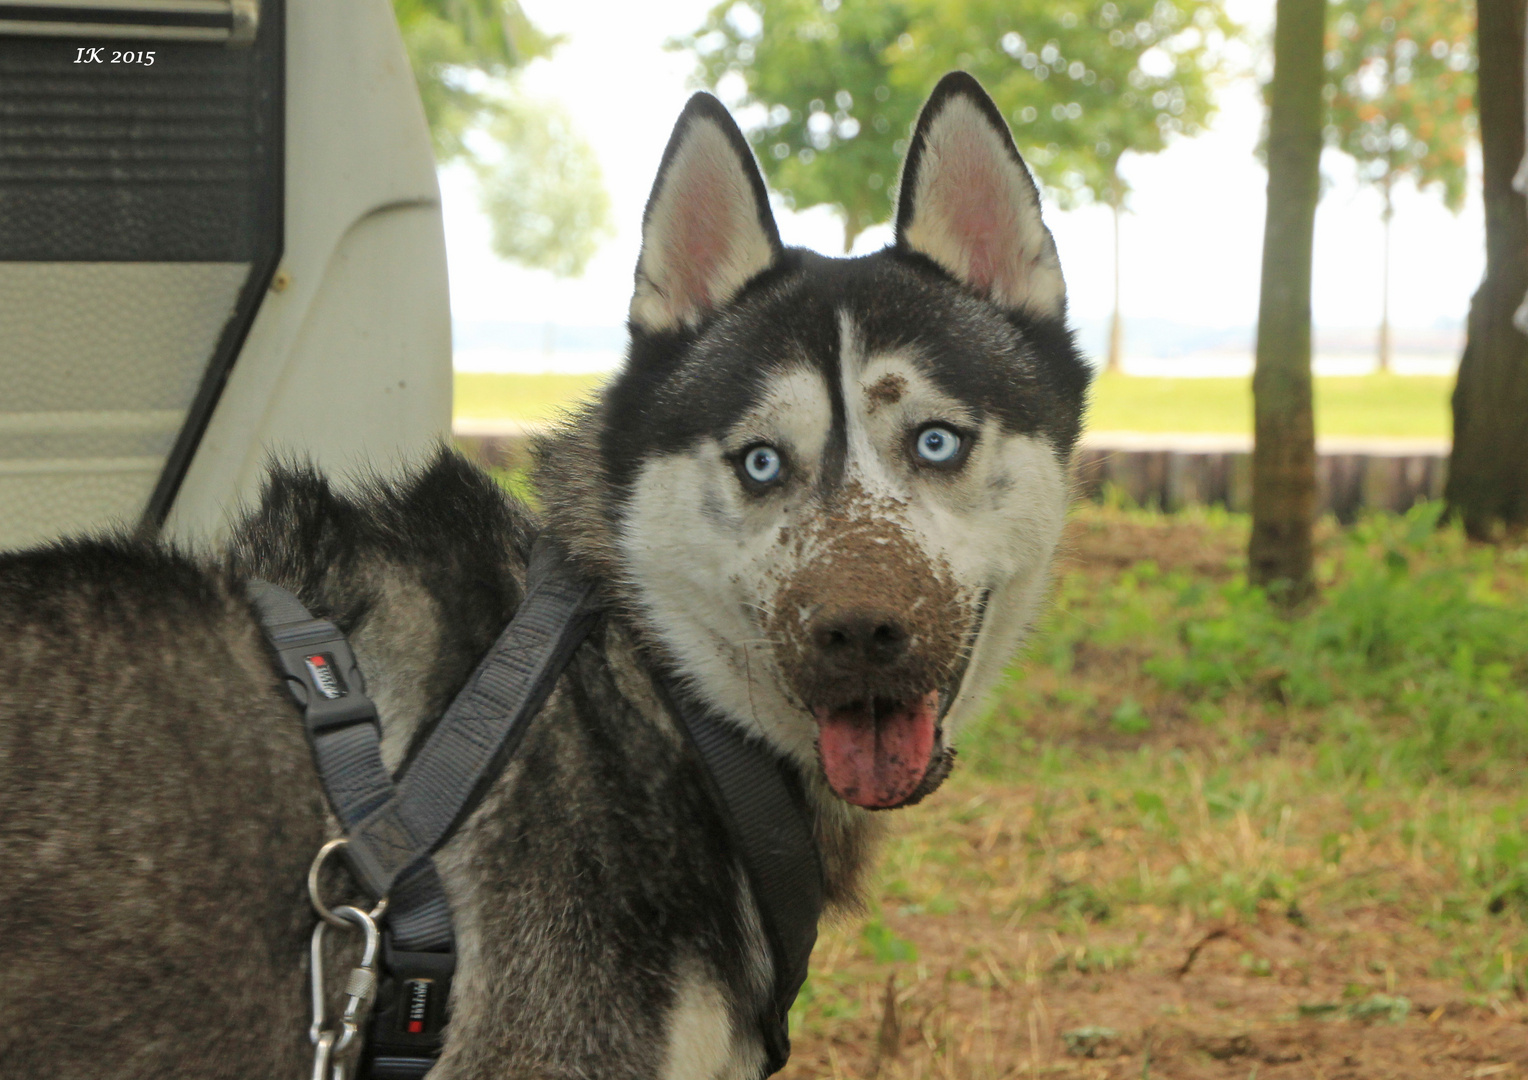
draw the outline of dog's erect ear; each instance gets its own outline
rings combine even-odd
[[[735,296],[745,283],[772,265],[783,250],[760,171],[743,136],[723,105],[709,94],[697,93],[690,99],[677,122],[666,149],[644,214],[642,244],[630,314],[633,324],[650,332],[697,326],[706,313]]]
[[[941,79],[920,114],[904,165],[897,203],[895,235],[898,248],[926,255],[974,291],[1004,307],[1046,316],[1062,316],[1065,308],[1065,286],[1053,239],[1042,221],[1037,188],[996,105],[971,75],[956,71]]]

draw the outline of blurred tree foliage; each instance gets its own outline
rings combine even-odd
[[[558,105],[529,96],[517,83],[516,73],[531,60],[549,56],[562,39],[542,33],[527,18],[516,0],[394,0],[394,7],[420,91],[438,163],[463,162],[477,176],[482,204],[493,225],[493,250],[502,257],[564,276],[580,273],[610,228],[609,202],[597,160]]]
[[[710,12],[700,30],[673,43],[696,53],[703,81],[713,89],[732,71],[742,74],[748,94],[738,106],[739,116],[771,184],[796,209],[829,204],[845,219],[846,249],[861,230],[890,218],[894,185],[913,122],[931,84],[906,88],[891,78],[893,64],[904,52],[897,43],[907,39],[913,18],[912,4],[896,0],[852,0],[846,7],[829,0],[726,0]]]
[[[1476,126],[1474,103],[1475,58],[1472,41],[1475,27],[1474,4],[1455,0],[1337,0],[1330,7],[1326,38],[1325,139],[1357,160],[1360,179],[1374,186],[1383,196],[1385,288],[1379,347],[1381,369],[1390,369],[1388,286],[1392,190],[1397,181],[1408,176],[1419,188],[1434,187],[1454,213],[1462,209],[1467,181],[1466,151]]]
[[[741,0],[725,0],[711,11],[699,30],[672,43],[696,53],[703,81],[714,89],[735,73],[747,88],[738,110],[771,184],[797,209],[823,204],[834,207],[844,220],[846,251],[860,231],[890,218],[896,178],[918,108],[938,77],[955,67],[978,77],[1011,123],[1019,148],[1039,179],[1063,207],[1096,200],[1111,207],[1118,217],[1130,188],[1118,169],[1124,152],[1153,153],[1164,149],[1171,134],[1198,134],[1213,113],[1213,79],[1227,65],[1223,45],[1237,31],[1218,0]],[[1111,353],[1118,352],[1117,300]]]
[[[1094,200],[1119,209],[1130,189],[1118,168],[1123,153],[1151,154],[1164,150],[1171,135],[1199,135],[1214,112],[1213,80],[1226,66],[1224,43],[1239,30],[1226,16],[1223,0],[1117,0],[1102,3],[1046,0],[940,0],[929,3],[900,50],[910,54],[895,74],[907,91],[919,94],[948,68],[961,67],[979,78],[1008,118],[1027,160],[1064,208]]]

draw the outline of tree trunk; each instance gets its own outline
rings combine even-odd
[[[1392,197],[1392,186],[1393,174],[1387,170],[1383,186],[1384,206],[1382,213],[1383,231],[1382,306],[1378,345],[1378,368],[1381,373],[1389,373],[1392,369],[1392,351],[1388,300],[1389,296],[1393,208]]]
[[[1111,316],[1106,371],[1116,373],[1122,370],[1123,329],[1122,325],[1120,283],[1120,222],[1121,208],[1117,197],[1110,202],[1113,218],[1114,263],[1113,294],[1113,311]]]
[[[1323,69],[1323,40],[1327,0],[1277,0],[1273,78],[1270,97],[1268,156],[1269,178],[1253,388],[1255,437],[1252,467],[1253,528],[1249,548],[1250,578],[1290,604],[1306,597],[1312,589],[1312,530],[1316,485],[1311,369],[1311,291],[1314,220],[1319,194]]]
[[[1528,527],[1528,339],[1513,325],[1512,317],[1528,290],[1528,203],[1511,185],[1525,151],[1524,81],[1525,0],[1477,0],[1477,99],[1483,155],[1486,232],[1486,275],[1471,301],[1467,339],[1452,399],[1454,438],[1445,495],[1451,515],[1461,518],[1470,537],[1494,540]]]

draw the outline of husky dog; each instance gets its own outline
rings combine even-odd
[[[71,541],[0,559],[0,1076],[22,1078],[298,1077],[309,1070],[305,872],[316,848],[335,833],[302,731],[244,591],[252,576],[282,584],[349,635],[380,711],[386,765],[402,766],[518,606],[530,542],[545,529],[600,586],[608,614],[567,671],[512,762],[436,860],[454,913],[459,955],[446,1048],[431,1077],[756,1078],[768,1070],[756,1020],[767,1007],[773,978],[759,913],[694,754],[654,692],[653,671],[677,671],[690,692],[775,751],[799,777],[813,820],[830,905],[851,905],[882,811],[924,799],[951,770],[957,734],[994,688],[1041,602],[1068,499],[1068,469],[1088,381],[1065,321],[1064,283],[1034,184],[999,113],[973,79],[957,72],[941,81],[921,114],[904,167],[892,246],[867,257],[837,260],[782,246],[757,166],[742,135],[716,99],[696,94],[677,121],[645,213],[625,366],[603,392],[537,447],[538,516],[449,452],[410,478],[343,493],[310,469],[277,469],[228,550],[216,559],[129,540]]]

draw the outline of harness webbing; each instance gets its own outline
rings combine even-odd
[[[364,679],[346,637],[329,620],[315,619],[292,593],[269,582],[255,580],[248,583],[248,593],[260,615],[263,627],[280,661],[289,688],[304,710],[305,725],[319,775],[334,813],[347,834],[371,812],[394,795],[393,780],[381,759],[379,726],[375,706],[365,692]],[[434,865],[424,864],[397,890],[388,924],[393,946],[406,951],[451,952],[453,944],[449,909]],[[331,667],[339,696],[331,699],[309,665],[314,660]]]
[[[675,686],[659,681],[660,692],[671,714],[676,716],[705,764],[712,795],[745,868],[772,956],[775,975],[772,1016],[759,1018],[771,1074],[783,1068],[790,1054],[788,1014],[806,978],[823,903],[822,869],[798,777],[779,758],[732,723],[710,711]]]
[[[445,1000],[455,962],[450,908],[431,856],[453,833],[502,771],[574,654],[600,617],[593,584],[575,576],[549,538],[535,543],[527,570],[526,594],[510,623],[396,780],[382,764],[378,717],[349,644],[333,623],[314,618],[290,592],[264,581],[251,581],[248,589],[293,695],[301,706],[320,779],[349,842],[344,849],[356,877],[373,897],[390,896],[384,933],[384,968],[393,985],[374,1015],[362,1068],[375,1080],[423,1076],[440,1052]],[[821,867],[798,778],[774,754],[661,678],[659,692],[703,761],[713,797],[748,876],[775,965],[772,1015],[758,1017],[772,1072],[784,1066],[789,1053],[787,1014],[804,980],[822,905]],[[437,1021],[421,1032],[402,1025],[404,1003],[397,987],[429,983],[441,991],[428,1011]]]
[[[571,575],[552,543],[542,540],[535,545],[527,572],[527,592],[508,626],[408,764],[390,797],[347,830],[350,842],[346,852],[365,886],[376,896],[390,895],[395,881],[409,875],[449,838],[459,823],[471,812],[521,741],[529,720],[540,710],[572,656],[599,618],[592,585]]]

